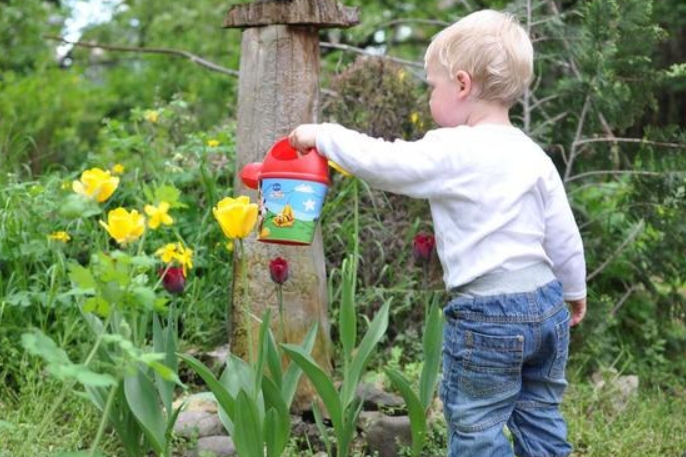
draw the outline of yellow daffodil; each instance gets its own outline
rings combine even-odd
[[[146,110],[143,115],[145,120],[153,124],[158,122],[159,118],[159,112],[155,110]]]
[[[164,263],[168,263],[172,262],[176,255],[177,251],[177,243],[169,243],[164,246],[156,251],[155,255],[159,256]]]
[[[417,124],[419,121],[419,114],[416,112],[412,112],[410,116],[410,120],[413,124]]]
[[[99,168],[93,168],[83,172],[79,181],[73,181],[72,186],[73,191],[77,193],[88,197],[94,199],[98,202],[104,202],[111,196],[119,185],[120,179],[111,175],[110,171],[105,171]]]
[[[234,250],[234,242],[232,241],[228,241],[225,245],[226,250],[229,252],[233,252]]]
[[[215,147],[219,146],[220,142],[219,141],[215,139],[212,139],[207,141],[207,146],[211,148],[215,148]]]
[[[125,172],[125,168],[122,164],[118,163],[112,167],[111,172],[116,175],[121,175]]]
[[[120,244],[127,244],[140,238],[143,234],[145,230],[145,218],[135,210],[129,212],[125,209],[120,207],[113,210],[109,211],[107,218],[107,223],[99,221],[100,225],[105,228],[110,235]]]
[[[57,231],[48,235],[49,239],[66,243],[71,240],[71,237],[67,232],[63,231]]]
[[[254,203],[250,203],[248,196],[241,196],[237,198],[226,197],[218,203],[217,207],[213,208],[213,213],[224,233],[229,238],[244,238],[248,236],[256,224],[258,212],[258,206]]]
[[[144,208],[145,213],[149,216],[148,227],[152,229],[156,229],[162,224],[166,225],[170,225],[175,221],[168,213],[169,208],[170,206],[168,202],[162,201],[157,207],[150,205],[146,205]]]

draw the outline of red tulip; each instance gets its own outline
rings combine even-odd
[[[415,236],[413,242],[412,253],[415,261],[427,263],[431,260],[433,253],[435,245],[435,239],[433,235],[420,233]]]
[[[271,278],[275,283],[280,285],[287,281],[289,277],[289,266],[287,261],[284,258],[278,257],[273,259],[269,263],[269,269]]]
[[[162,282],[165,289],[170,293],[175,294],[179,294],[183,292],[185,287],[186,278],[183,272],[183,268],[179,266],[172,266],[167,269],[162,267],[157,273],[162,277]]]

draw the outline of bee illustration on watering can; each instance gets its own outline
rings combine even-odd
[[[295,219],[292,208],[289,204],[286,204],[281,212],[274,216],[272,220],[275,226],[280,227],[291,227],[294,223]]]

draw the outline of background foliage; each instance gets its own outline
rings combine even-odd
[[[643,383],[670,392],[686,372],[686,230],[682,220],[686,210],[686,103],[686,8],[681,1],[598,0],[580,1],[348,1],[344,4],[361,7],[361,24],[350,29],[322,31],[322,118],[389,138],[416,138],[432,126],[426,107],[422,55],[428,41],[440,28],[472,10],[484,7],[503,8],[516,13],[529,30],[537,48],[536,79],[531,90],[514,109],[514,120],[547,150],[562,174],[586,245],[590,294],[588,320],[573,332],[573,373],[582,382],[593,371],[611,366],[639,375]],[[96,48],[74,47],[63,60],[55,59],[56,41],[47,37],[58,35],[70,13],[67,2],[33,0],[0,0],[0,231],[0,402],[0,408],[14,408],[40,388],[40,365],[22,351],[19,336],[31,326],[43,330],[78,359],[89,336],[79,325],[79,312],[68,294],[67,259],[86,262],[92,249],[109,243],[94,221],[75,223],[60,207],[71,189],[63,187],[87,168],[122,163],[127,170],[113,204],[138,204],[162,187],[179,193],[175,214],[179,234],[196,252],[197,263],[181,301],[184,345],[217,344],[225,338],[225,308],[231,276],[229,256],[208,211],[219,198],[230,195],[233,171],[236,77],[208,70],[171,54],[114,51],[109,46],[177,49],[190,52],[235,71],[240,57],[240,32],[219,27],[228,5],[207,0],[127,0],[118,4],[113,20],[87,29],[83,38],[103,45]],[[358,296],[361,308],[370,318],[389,297],[394,298],[385,346],[394,356],[381,358],[410,369],[418,354],[422,312],[417,294],[422,280],[409,249],[414,234],[431,229],[426,203],[364,189],[361,196],[360,255]],[[328,269],[335,269],[353,246],[348,212],[353,193],[350,182],[337,176],[324,213],[323,223]],[[67,227],[75,239],[64,246],[47,241],[46,234]],[[440,270],[434,262],[428,287],[441,294]],[[386,55],[387,60],[358,59],[362,52]],[[91,413],[83,405],[70,409],[87,419]],[[145,120],[149,109],[160,114],[156,123]],[[25,417],[40,417],[42,413],[36,405]],[[208,148],[208,140],[218,140],[219,147]],[[592,438],[577,429],[578,440]]]

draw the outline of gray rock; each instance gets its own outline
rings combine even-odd
[[[187,438],[196,437],[202,438],[211,436],[226,435],[227,434],[216,412],[197,410],[192,410],[188,411],[184,411],[180,413],[174,426],[174,433],[178,436]]]
[[[378,412],[376,413],[363,413],[362,418],[364,433],[368,447],[372,451],[378,452],[379,457],[398,457],[401,445],[406,446],[411,445],[411,430],[409,416],[389,416]]]
[[[363,399],[363,408],[366,410],[380,410],[396,408],[404,408],[405,404],[402,398],[396,395],[386,392],[376,385],[368,383],[361,383],[357,386],[356,393],[356,397]]]
[[[204,437],[199,439],[196,448],[185,453],[184,457],[204,457],[208,456],[221,457],[232,457],[237,455],[232,439],[227,436],[211,436],[209,437]]]

